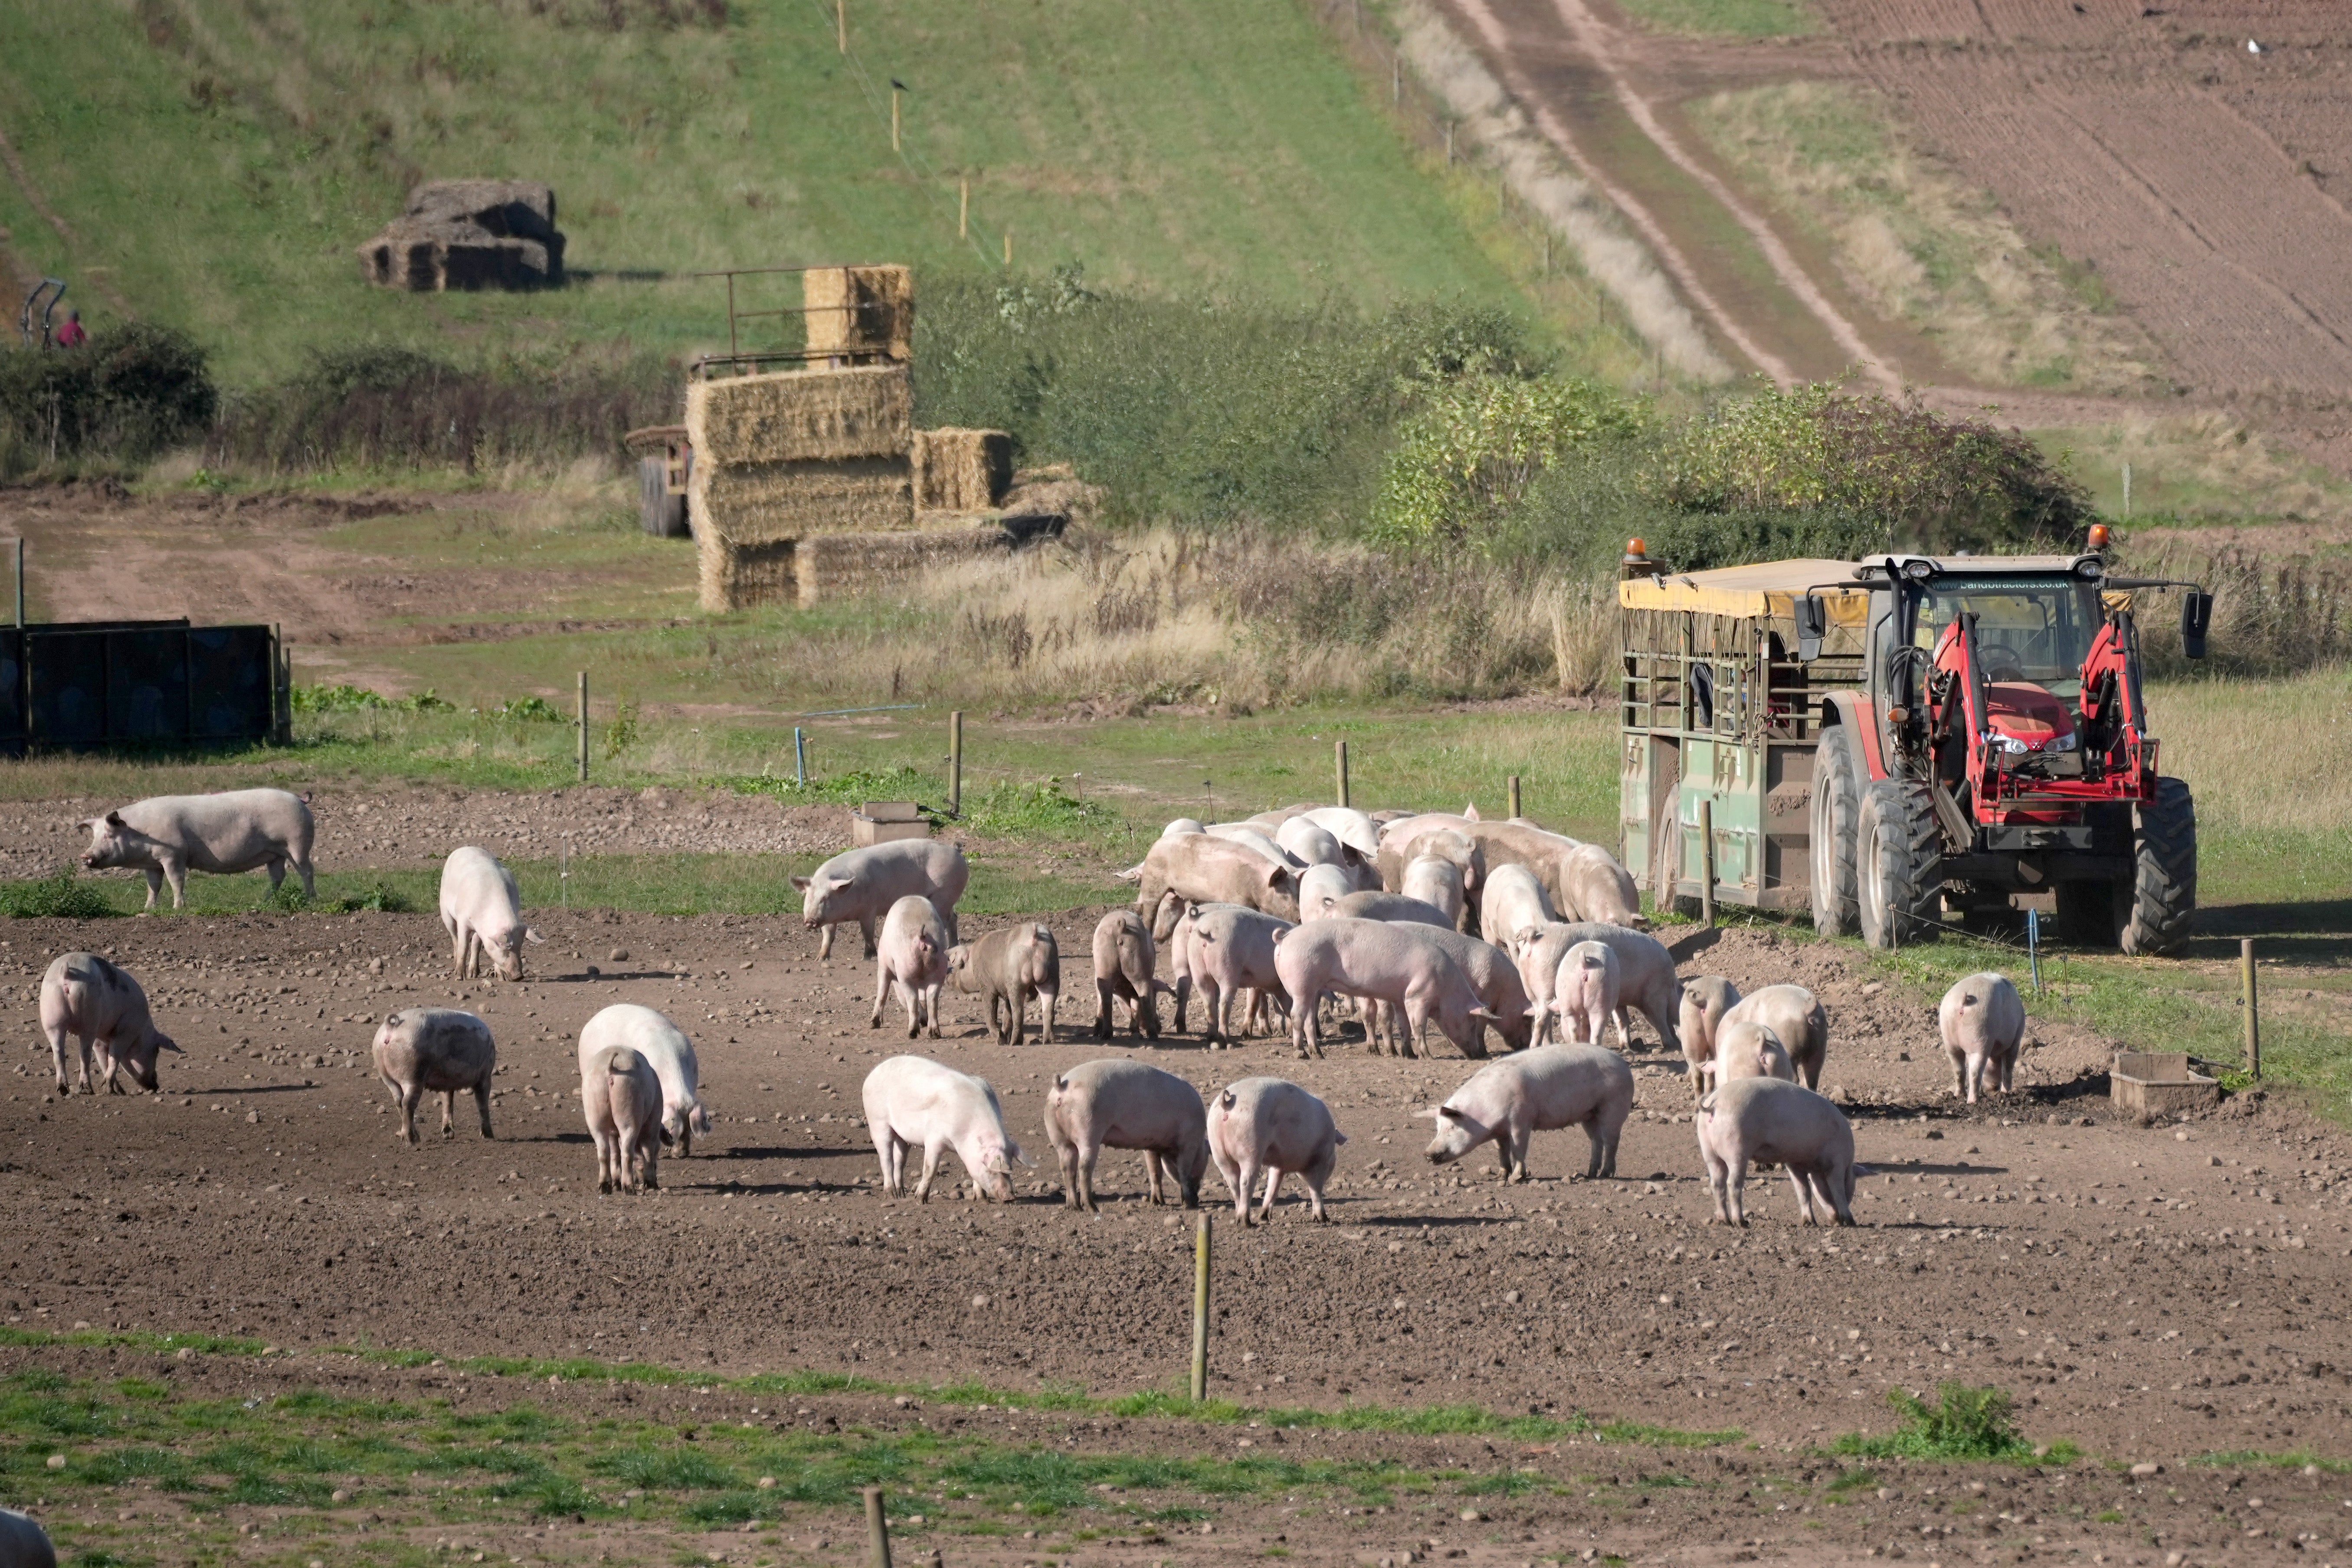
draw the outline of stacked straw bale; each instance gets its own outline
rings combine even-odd
[[[808,349],[816,353],[840,354],[882,354],[902,364],[910,358],[915,300],[910,269],[902,265],[814,268],[803,275]]]
[[[798,603],[803,606],[867,595],[941,564],[1016,548],[1017,542],[1000,525],[989,524],[874,535],[833,534],[811,537],[799,542],[793,563]]]
[[[1003,431],[950,428],[912,432],[911,450],[917,512],[934,511],[973,512],[997,507],[1012,485],[1012,437]]]
[[[687,498],[700,555],[701,602],[707,609],[725,610],[799,598],[793,543],[825,534],[887,535],[914,526],[913,471],[909,455],[911,394],[908,368],[898,364],[793,372],[693,383],[688,389],[686,429],[695,456]]]

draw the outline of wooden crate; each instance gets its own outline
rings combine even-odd
[[[902,839],[929,838],[932,829],[916,802],[866,802],[853,815],[853,844],[861,847]]]

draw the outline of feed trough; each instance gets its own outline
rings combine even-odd
[[[2220,1101],[2219,1080],[2194,1072],[2188,1054],[2118,1051],[2111,1074],[2111,1100],[2121,1110],[2137,1115],[2167,1117],[2212,1110]]]

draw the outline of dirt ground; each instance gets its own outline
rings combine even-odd
[[[1191,1219],[1141,1203],[1139,1161],[1107,1155],[1101,1217],[1071,1215],[1054,1192],[1038,1107],[1053,1072],[1097,1056],[1139,1054],[1208,1089],[1255,1071],[1291,1077],[1328,1099],[1348,1135],[1326,1226],[1286,1203],[1266,1228],[1219,1227],[1213,1392],[1255,1405],[1457,1404],[1744,1432],[1768,1456],[1891,1425],[1885,1393],[1952,1378],[2011,1389],[2033,1442],[2071,1439],[2105,1459],[2181,1466],[2214,1450],[2352,1450],[2341,1331],[2351,1191],[2343,1137],[2255,1094],[2179,1128],[2120,1122],[2103,1097],[2108,1041],[2038,1019],[2016,1093],[1966,1112],[1949,1102],[1928,1010],[1853,973],[1838,952],[1773,932],[1733,931],[1685,954],[1684,971],[1813,985],[1832,1012],[1828,1088],[1854,1115],[1866,1178],[1852,1232],[1799,1228],[1786,1187],[1758,1180],[1747,1233],[1710,1226],[1681,1079],[1654,1047],[1636,1044],[1639,1102],[1613,1181],[1584,1183],[1577,1134],[1540,1137],[1530,1185],[1501,1185],[1485,1158],[1433,1171],[1417,1115],[1473,1070],[1460,1060],[1373,1058],[1354,1046],[1304,1063],[1274,1040],[1212,1055],[1192,1037],[1095,1043],[1085,954],[1098,909],[1048,914],[1068,961],[1058,1043],[999,1047],[967,1000],[951,1006],[946,1039],[915,1047],[997,1083],[1013,1132],[1042,1161],[1012,1205],[882,1197],[857,1093],[873,1063],[906,1046],[898,1019],[869,1030],[873,973],[850,941],[824,965],[794,920],[543,911],[530,981],[456,984],[429,914],[11,923],[0,956],[16,1052],[0,1084],[0,1147],[17,1222],[0,1244],[0,1316],[16,1324],[247,1332],[291,1349],[366,1342],[463,1354],[591,1354],[724,1371],[844,1369],[894,1383],[1078,1384],[1100,1394],[1176,1384],[1190,1340]],[[576,1033],[595,1009],[626,999],[666,1010],[696,1038],[717,1134],[646,1199],[598,1197],[573,1089]],[[54,1098],[36,1021],[37,980],[51,956],[88,942],[133,971],[188,1056],[167,1058],[161,1097]],[[479,1010],[501,1042],[496,1131],[401,1144],[366,1058],[375,1019],[426,1002]],[[1710,1489],[1654,1493],[1607,1549],[1736,1548],[1736,1535],[1813,1562],[1919,1538],[1899,1499],[1822,1524]],[[2120,1482],[2082,1467],[2066,1478],[2004,1479],[2052,1548],[2127,1550],[2156,1530],[2189,1547],[2333,1529],[2318,1479],[2262,1481],[2260,1525],[2179,1504],[2161,1523],[2101,1534],[2060,1503]],[[1517,1542],[1459,1544],[1481,1562],[1584,1549],[1598,1523],[1532,1508]],[[1340,1562],[1368,1548],[1349,1523],[1291,1531],[1291,1554]],[[1223,1442],[1216,1434],[1128,1425],[1088,1442]],[[2036,1527],[2004,1524],[1983,1546],[2023,1547]]]

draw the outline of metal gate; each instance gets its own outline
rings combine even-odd
[[[275,629],[268,625],[194,627],[183,620],[0,626],[0,752],[17,756],[37,748],[93,749],[121,745],[208,745],[285,739],[290,715],[282,646]]]

